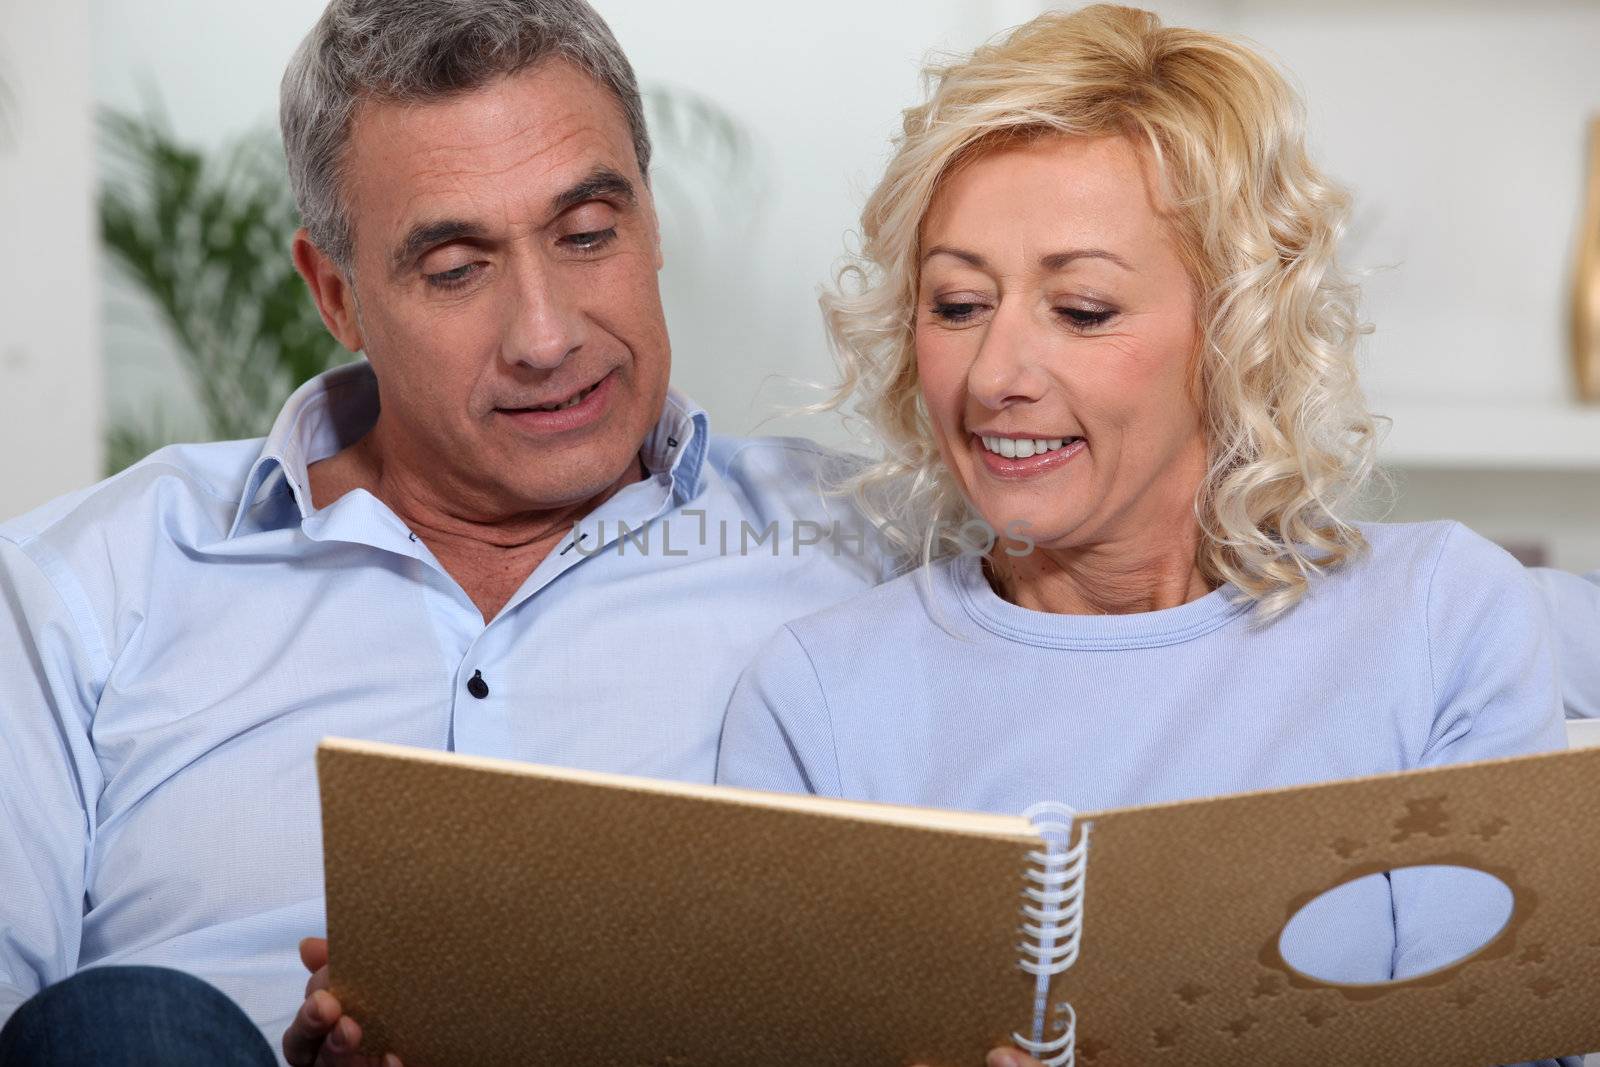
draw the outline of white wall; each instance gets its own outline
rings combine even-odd
[[[101,368],[95,270],[97,228],[93,213],[87,0],[54,0],[50,3],[8,3],[0,17],[0,189],[0,433],[0,519],[24,511],[60,493],[93,480],[100,470]]]
[[[1369,387],[1382,400],[1562,402],[1574,396],[1566,335],[1587,119],[1600,109],[1600,5],[1590,3],[1445,4],[1413,1],[1363,7],[1355,18],[1309,3],[1238,5],[1233,24],[1277,54],[1304,86],[1322,159],[1359,194],[1350,252],[1360,266],[1381,269],[1366,285],[1369,318],[1376,324],[1366,376]]]

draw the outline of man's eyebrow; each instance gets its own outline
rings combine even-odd
[[[1131,272],[1135,269],[1123,258],[1108,250],[1093,248],[1083,248],[1051,253],[1041,257],[1039,261],[1041,267],[1047,271],[1058,271],[1080,259],[1091,258],[1107,260]],[[979,270],[988,270],[988,263],[981,255],[967,250],[941,245],[930,247],[923,257],[924,263],[935,255],[944,254],[958,259]]]
[[[621,173],[606,167],[599,167],[576,184],[554,197],[551,202],[549,216],[555,217],[575,206],[596,198],[610,196],[622,201],[629,207],[636,202],[637,197],[632,183]]]
[[[483,240],[486,231],[478,224],[458,218],[420,223],[412,228],[398,246],[392,258],[391,268],[397,273],[404,273],[413,261],[424,252],[437,245],[459,240]],[[552,198],[549,215],[556,216],[577,205],[598,197],[611,196],[630,206],[638,200],[633,185],[622,173],[607,167],[598,167],[577,183]]]
[[[437,245],[459,240],[483,239],[484,231],[480,225],[465,220],[446,219],[420,223],[410,230],[397,248],[392,258],[391,268],[398,274],[406,271],[414,260],[424,252]]]

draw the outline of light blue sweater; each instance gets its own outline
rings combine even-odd
[[[1314,582],[1304,601],[1264,628],[1227,587],[1172,610],[1121,616],[1056,615],[1023,609],[996,595],[974,556],[940,562],[781,629],[748,669],[731,699],[721,743],[718,781],[744,787],[1013,814],[1045,798],[1092,810],[1283,786],[1561,748],[1565,743],[1547,614],[1535,585],[1510,556],[1457,523],[1363,526],[1371,552]],[[1310,906],[1292,925],[1282,947],[1289,962],[1328,980],[1371,982],[1425,973],[1464,955],[1504,924],[1510,893],[1425,868],[1364,878]]]

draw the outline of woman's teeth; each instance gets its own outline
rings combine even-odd
[[[1041,439],[1017,439],[1002,437],[984,436],[979,439],[986,450],[1007,459],[1028,458],[1060,449],[1081,439],[1076,437]]]
[[[533,409],[542,412],[554,412],[575,406],[592,393],[599,383],[586,388],[564,401],[558,403],[540,406]]]

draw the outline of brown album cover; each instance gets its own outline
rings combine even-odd
[[[1491,1065],[1600,1048],[1600,748],[1075,816],[1069,840],[1042,839],[1035,820],[798,797],[585,772],[334,739],[319,751],[333,991],[364,1028],[367,1052],[395,1051],[410,1067],[595,1063],[620,1067],[760,1067],[973,1066],[1013,1036],[1051,1041],[1083,1065]],[[1276,948],[1285,923],[1311,898],[1364,874],[1434,863],[1484,870],[1510,887],[1514,910],[1504,930],[1471,956],[1431,975],[1373,986],[1336,986],[1295,972]]]

